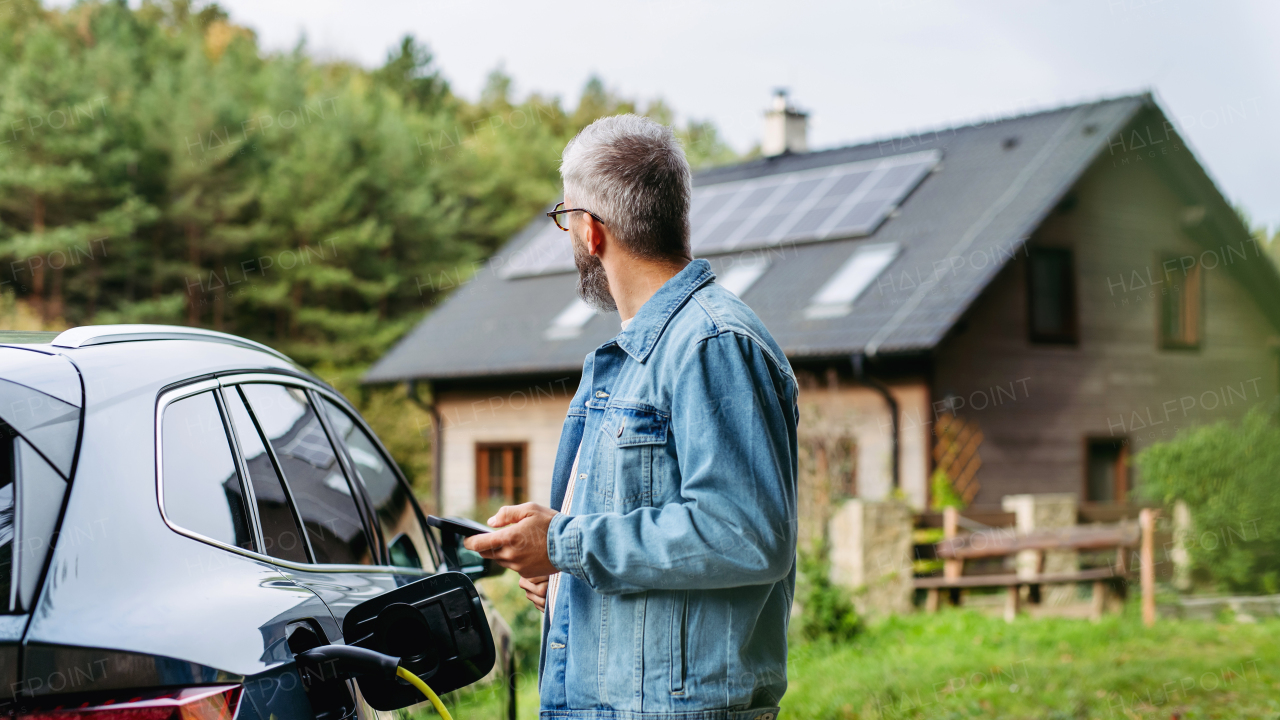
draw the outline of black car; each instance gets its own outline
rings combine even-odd
[[[450,681],[440,673],[441,693],[484,674],[507,686],[507,714],[514,714],[514,676],[510,656],[510,630],[496,613],[488,612],[459,566],[454,537],[435,537],[399,468],[354,408],[340,394],[269,347],[221,333],[182,327],[119,325],[74,328],[60,334],[0,332],[0,680],[9,715],[90,720],[265,720],[363,718],[406,703],[375,700],[371,681],[313,682],[294,655],[322,644],[358,644],[352,627],[371,618],[368,608],[397,605],[417,588],[444,583],[475,608],[441,611],[439,636],[398,631],[395,624],[367,633],[368,643],[385,642],[424,666],[461,653],[461,645],[423,649],[452,632],[471,632],[477,658],[488,652],[488,665],[475,661]],[[495,571],[493,565],[469,563],[472,578]],[[422,698],[404,684],[397,691],[416,701]]]

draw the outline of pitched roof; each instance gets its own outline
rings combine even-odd
[[[766,271],[742,294],[791,358],[828,357],[861,351],[870,354],[904,353],[932,349],[1102,150],[1153,99],[1143,94],[1078,105],[1008,119],[911,135],[831,150],[766,158],[697,173],[695,187],[930,150],[941,151],[941,162],[870,237],[778,246],[766,250],[707,257],[717,275],[750,259],[768,259]],[[404,338],[367,373],[365,382],[526,374],[579,370],[584,356],[619,332],[617,315],[592,316],[577,336],[553,339],[546,333],[554,318],[575,300],[576,272],[505,278],[496,271],[538,234],[547,219],[538,217]],[[859,247],[892,242],[898,249],[892,261],[858,297],[847,314],[821,318],[805,312],[815,292],[844,266]]]

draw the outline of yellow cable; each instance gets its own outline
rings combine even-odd
[[[397,675],[404,679],[420,691],[424,695],[428,698],[438,713],[445,720],[452,720],[450,714],[434,691],[421,679],[403,667],[397,667]]]

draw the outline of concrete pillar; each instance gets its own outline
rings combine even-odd
[[[1169,554],[1173,564],[1173,583],[1176,589],[1185,592],[1190,590],[1192,586],[1191,573],[1191,562],[1188,550],[1188,540],[1192,533],[1191,517],[1189,508],[1184,500],[1176,500],[1173,510],[1173,538],[1174,542]]]
[[[907,505],[896,501],[871,501],[855,499],[845,502],[833,515],[829,525],[831,582],[852,589],[855,606],[862,615],[875,616],[910,612],[912,608],[912,511]]]
[[[1076,526],[1078,521],[1077,498],[1073,493],[1055,493],[1051,494],[1024,494],[1004,496],[1002,500],[1003,511],[1016,514],[1016,530],[1021,534],[1033,531]],[[1045,551],[1043,568],[1036,568],[1040,553],[1036,551],[1024,551],[1018,554],[1016,561],[1018,577],[1034,576],[1039,572],[1047,573],[1074,572],[1079,571],[1079,552],[1074,550]],[[1074,584],[1061,584],[1041,588],[1041,601],[1050,606],[1055,606],[1070,603],[1075,600],[1076,588]]]

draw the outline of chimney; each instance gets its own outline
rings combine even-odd
[[[781,88],[774,91],[772,108],[765,113],[765,130],[761,149],[764,156],[775,156],[787,153],[801,153],[807,151],[807,113],[801,112],[789,103],[787,90]]]

